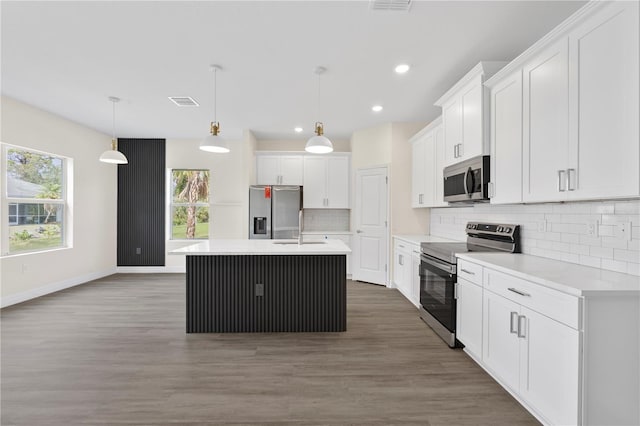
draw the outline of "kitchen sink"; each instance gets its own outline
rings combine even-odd
[[[300,244],[296,241],[284,241],[282,242],[273,242],[273,244],[282,245],[296,245]],[[321,244],[325,244],[327,242],[321,241],[311,241],[309,242],[303,242],[299,245]]]

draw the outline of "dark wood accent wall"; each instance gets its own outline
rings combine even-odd
[[[117,225],[117,266],[165,266],[165,179],[165,139],[118,139],[119,150],[127,157],[129,164],[118,166],[118,202]]]
[[[340,255],[199,255],[187,255],[186,260],[186,310],[187,333],[262,332],[331,332],[346,331],[346,255]]]

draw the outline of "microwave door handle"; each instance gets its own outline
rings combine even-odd
[[[469,195],[469,191],[467,182],[468,180],[468,176],[472,169],[470,167],[465,171],[464,178],[464,186],[465,194],[468,195]]]

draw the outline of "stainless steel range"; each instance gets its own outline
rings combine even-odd
[[[457,281],[456,253],[500,251],[515,253],[520,253],[519,229],[518,225],[469,222],[466,227],[467,242],[437,243],[421,243],[420,290],[420,316],[451,348],[459,344],[455,339],[456,323],[456,304],[455,285]]]

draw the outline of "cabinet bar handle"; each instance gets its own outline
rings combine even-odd
[[[516,322],[517,324],[518,318],[518,313],[514,311],[513,310],[510,314],[510,333],[515,334],[518,332]]]
[[[399,265],[401,265],[402,267],[403,263],[403,256],[401,253],[399,256]]]
[[[454,158],[457,158],[458,156],[458,144],[454,145]]]
[[[531,295],[527,293],[521,291],[514,288],[508,288],[508,290],[519,295],[527,297],[530,297]]]
[[[558,170],[558,190],[559,192],[563,192],[566,191],[566,186],[564,185],[565,179],[563,179],[562,175],[567,172],[564,170]]]
[[[458,153],[458,157],[462,157],[464,154],[463,148],[463,144],[461,143],[459,144]]]
[[[462,272],[472,275],[475,275],[475,273],[471,271],[469,271],[465,269],[461,269],[461,273]]]
[[[576,169],[572,168],[568,168],[567,171],[568,191],[572,191],[576,190],[575,183],[575,181],[573,185],[572,182],[572,174],[575,176]]]
[[[525,329],[526,331],[526,317],[524,316],[518,316],[518,320],[517,333],[518,338],[526,338]]]

